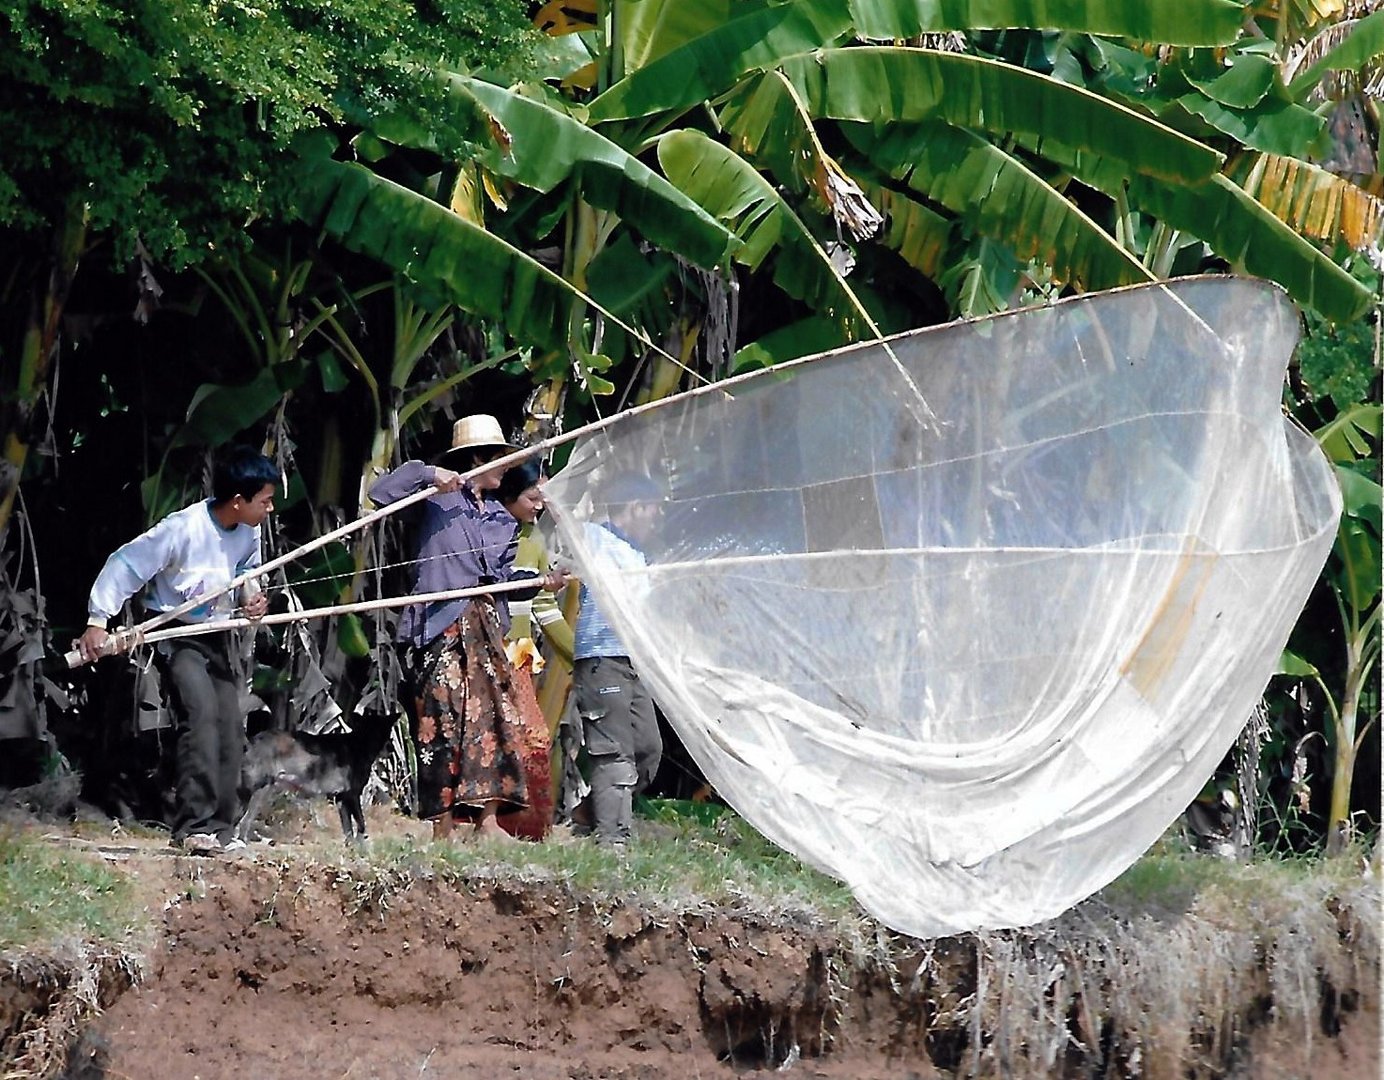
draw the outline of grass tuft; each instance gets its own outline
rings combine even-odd
[[[114,943],[128,939],[140,916],[130,881],[97,859],[57,848],[22,830],[0,826],[0,923],[0,951],[51,946],[76,939]]]
[[[727,813],[710,824],[670,814],[641,823],[640,834],[622,854],[588,840],[515,845],[430,843],[408,838],[376,841],[364,859],[378,880],[399,882],[436,875],[450,880],[551,882],[598,906],[617,904],[638,907],[656,915],[678,916],[711,911],[785,921],[837,924],[862,917],[847,888],[767,842],[736,816]]]

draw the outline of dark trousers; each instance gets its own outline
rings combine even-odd
[[[176,804],[173,825],[173,838],[180,840],[192,834],[209,833],[226,840],[230,835],[238,814],[238,788],[245,743],[245,718],[241,708],[238,681],[231,662],[231,651],[237,642],[233,631],[158,643],[155,653],[165,680],[176,724]]]
[[[631,837],[633,797],[649,786],[658,770],[663,746],[651,697],[627,657],[596,657],[576,660],[573,671],[573,694],[582,722],[585,747],[590,766],[591,802],[597,839],[621,844]]]

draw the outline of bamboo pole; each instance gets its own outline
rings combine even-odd
[[[395,608],[532,589],[541,584],[543,578],[526,578],[513,581],[430,593],[377,599],[267,615],[254,619],[244,617],[187,624],[146,633],[143,628],[156,620],[152,619],[137,627],[113,633],[102,656],[115,655],[141,644],[228,631],[242,628],[278,625],[345,614]],[[85,663],[79,651],[73,650],[64,655],[70,669]]]
[[[158,614],[126,632],[144,634],[177,619],[183,615],[280,567],[391,514],[422,501],[438,492],[436,487],[429,487],[329,532],[257,567],[252,568],[217,590],[200,595],[164,612]]]
[[[124,633],[144,635],[219,597],[332,542],[438,494],[437,486],[430,486],[345,524],[242,574],[221,588],[205,593],[174,608],[154,616]],[[507,467],[604,429],[615,423],[663,406],[711,391],[723,392],[728,385],[761,373],[757,371],[732,379],[695,388],[686,392],[620,412],[505,455],[459,474],[463,481],[499,467]]]

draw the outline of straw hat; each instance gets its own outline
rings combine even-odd
[[[494,416],[487,414],[474,414],[457,419],[453,426],[451,447],[443,456],[447,458],[460,451],[487,448],[511,451],[518,449],[506,439],[500,424]]]

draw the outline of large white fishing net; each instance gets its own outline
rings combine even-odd
[[[1332,544],[1340,496],[1326,458],[1279,410],[1282,377],[1299,332],[1295,310],[1274,287],[1251,280],[1205,277],[1120,291],[891,338],[893,357],[877,342],[794,363],[619,421],[583,441],[547,488],[559,534],[672,724],[721,796],[771,840],[847,883],[864,906],[886,924],[919,937],[1032,923],[1054,916],[1121,874],[1188,805],[1232,744],[1254,706]],[[662,497],[641,570],[616,570],[593,555],[587,530],[625,512],[632,473],[652,480]]]

